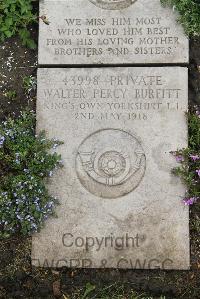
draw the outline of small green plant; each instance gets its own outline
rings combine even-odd
[[[179,21],[183,26],[186,32],[189,36],[200,36],[200,4],[199,0],[160,0],[163,5],[169,5],[173,7],[173,9],[178,11],[180,15]]]
[[[87,283],[85,289],[83,296],[82,295],[81,299],[87,299],[89,294],[90,294],[94,291],[96,287],[90,283]]]
[[[17,34],[20,36],[23,45],[27,46],[32,49],[36,48],[36,44],[35,43],[31,37],[31,35],[28,29],[28,27],[31,23],[36,22],[37,18],[33,13],[33,9],[32,4],[33,0],[2,0],[4,1],[0,1],[0,40],[3,41],[7,38],[11,37]]]
[[[23,79],[23,87],[26,93],[30,93],[31,91],[36,89],[37,84],[37,80],[36,77],[30,76],[25,76]]]
[[[52,176],[53,170],[61,165],[61,157],[55,151],[56,147],[62,143],[58,141],[46,139],[44,131],[35,136],[35,116],[33,112],[22,112],[18,119],[9,118],[0,125],[0,212],[0,237],[3,238],[9,237],[15,234],[29,235],[40,229],[47,217],[53,213],[54,207],[57,202],[55,198],[49,195],[46,185],[47,179]]]
[[[6,92],[5,91],[5,95],[4,93],[5,97],[6,97],[10,100],[14,100],[16,98],[17,94],[15,90],[10,90]]]
[[[180,164],[180,166],[173,169],[173,173],[178,176],[183,180],[187,187],[187,192],[186,196],[184,200],[185,205],[192,205],[200,199],[200,112],[196,106],[196,112],[190,112],[188,115],[189,137],[189,143],[188,148],[182,149],[172,153]]]
[[[87,283],[85,287],[85,289],[83,295],[79,293],[77,297],[72,297],[74,298],[89,299],[123,299],[127,298],[132,299],[153,299],[155,298],[144,293],[140,293],[136,292],[133,290],[126,290],[126,286],[116,283],[110,285],[104,286],[106,287],[99,289],[95,287],[97,286],[90,284],[92,283]],[[162,296],[156,297],[159,299],[164,299],[167,297],[160,295]]]

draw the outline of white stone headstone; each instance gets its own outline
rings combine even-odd
[[[127,64],[164,63],[168,64],[183,63],[188,63],[189,55],[188,39],[185,34],[183,29],[177,21],[177,14],[170,8],[162,7],[159,0],[59,0],[55,1],[49,0],[41,0],[40,5],[39,55],[39,64],[44,65],[55,65],[112,64]],[[43,21],[46,16],[46,22]]]
[[[69,267],[151,269],[188,269],[190,264],[189,253],[189,217],[188,208],[182,204],[181,200],[184,196],[185,188],[179,179],[170,172],[178,164],[170,152],[187,146],[187,125],[185,115],[188,107],[187,68],[181,67],[146,67],[118,68],[80,68],[38,69],[37,123],[38,130],[45,129],[51,139],[55,137],[65,142],[56,150],[62,155],[64,167],[56,173],[49,185],[49,192],[60,199],[60,205],[56,208],[57,218],[50,218],[41,232],[33,237],[32,263],[36,266],[57,267],[65,266]],[[95,14],[99,9],[94,5]]]

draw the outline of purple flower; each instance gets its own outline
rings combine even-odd
[[[190,197],[192,198],[185,198],[183,201],[186,206],[189,206],[194,204],[199,198],[195,197]]]
[[[197,174],[200,178],[200,169],[199,169],[197,170],[196,171]]]
[[[200,116],[200,111],[198,110],[196,110],[196,114],[199,118]]]
[[[53,146],[53,149],[55,149],[59,146],[58,145],[56,142]]]
[[[179,155],[178,155],[175,157],[177,162],[183,162],[184,160],[183,156]]]
[[[2,147],[4,143],[5,139],[5,137],[4,136],[0,136],[0,147]]]
[[[170,153],[174,156],[177,162],[183,162],[184,161],[184,157],[180,154],[179,155],[177,151],[171,151]]]
[[[190,158],[194,161],[199,160],[200,158],[198,155],[190,155]]]

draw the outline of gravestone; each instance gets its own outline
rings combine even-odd
[[[188,40],[180,24],[176,23],[177,15],[171,8],[162,7],[159,0],[59,0],[55,1],[49,0],[41,0],[40,5],[39,55],[39,64],[44,65],[83,65],[89,64],[128,64],[163,63],[167,64],[184,63],[188,63],[189,57],[189,53]]]
[[[188,208],[183,205],[180,199],[184,197],[185,189],[180,180],[171,173],[171,169],[177,165],[173,156],[169,152],[187,146],[187,126],[185,116],[188,106],[188,80],[187,67],[112,67],[108,68],[39,68],[38,73],[37,123],[38,130],[45,129],[49,137],[65,141],[57,150],[62,156],[64,167],[58,170],[49,184],[49,191],[60,199],[60,205],[56,208],[57,218],[48,219],[42,231],[33,237],[32,261],[34,266],[54,267],[101,268],[160,269],[189,269],[189,217]],[[87,1],[87,4],[94,8],[94,16],[97,12],[97,3],[101,7],[105,1]],[[120,1],[121,8],[132,1]],[[73,12],[77,4],[73,4],[69,12]],[[104,3],[106,8],[112,8],[109,4]],[[73,1],[65,1],[71,5]]]

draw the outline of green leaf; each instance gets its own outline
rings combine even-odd
[[[30,39],[29,38],[26,42],[26,45],[31,49],[36,49],[37,46],[34,40]]]
[[[86,285],[86,289],[81,299],[86,299],[89,294],[93,291],[94,291],[96,287],[90,283],[87,283]]]
[[[12,32],[8,30],[4,31],[4,33],[6,36],[8,38],[12,36]]]
[[[0,39],[2,42],[6,38],[13,36],[18,33],[22,41],[22,44],[32,49],[33,49],[37,48],[35,43],[31,38],[30,33],[28,29],[28,26],[37,21],[37,17],[36,16],[33,12],[32,4],[33,0],[3,0],[5,1],[0,0]]]
[[[12,25],[13,25],[13,20],[10,16],[9,18],[6,18],[5,21],[6,26],[9,27]]]

